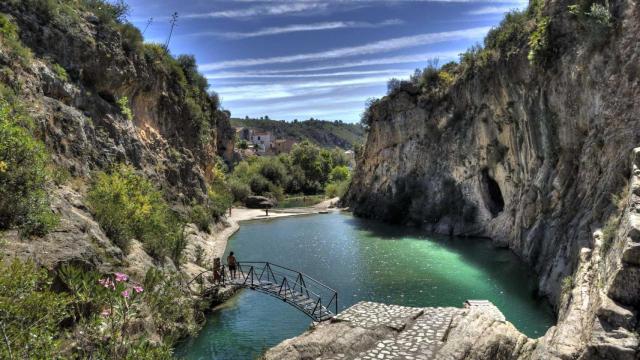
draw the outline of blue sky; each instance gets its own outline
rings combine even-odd
[[[180,0],[127,0],[132,9],[129,20],[144,31],[149,17],[154,20],[144,33],[145,41],[164,43],[170,31],[169,16],[178,11],[178,21],[169,47],[173,54],[195,54],[200,70],[209,79],[210,89],[220,94],[223,107],[231,112],[234,117],[258,117],[267,115],[271,118],[289,120],[314,118],[357,122],[368,98],[384,96],[388,78],[406,78],[417,68],[425,68],[431,59],[438,59],[440,64],[457,59],[459,54],[476,42],[480,42],[488,30],[499,23],[505,12],[526,7],[526,0],[512,0],[366,1],[344,0],[322,1]]]

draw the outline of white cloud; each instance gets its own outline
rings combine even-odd
[[[459,51],[439,52],[424,53],[404,56],[396,56],[349,62],[343,63],[312,67],[296,68],[291,68],[279,70],[259,70],[243,72],[244,71],[234,72],[223,72],[206,74],[207,77],[212,79],[216,78],[253,77],[249,75],[269,75],[286,74],[300,72],[308,72],[330,70],[355,67],[378,65],[398,64],[407,63],[424,63],[429,60],[434,59],[440,59],[442,63],[456,59],[463,50]]]
[[[387,69],[385,70],[375,70],[353,71],[348,71],[328,73],[304,74],[267,74],[256,72],[225,72],[207,75],[207,79],[219,79],[242,78],[303,78],[326,77],[352,76],[359,75],[386,74],[397,74],[403,72],[409,72],[412,70],[402,69]]]
[[[403,71],[391,76],[375,76],[344,80],[322,81],[311,82],[307,81],[297,82],[289,82],[262,84],[232,85],[215,88],[217,93],[221,94],[223,101],[253,100],[272,99],[279,99],[307,95],[327,94],[339,89],[376,85],[384,85],[391,77],[402,78],[407,78],[410,73]]]
[[[374,42],[359,46],[340,48],[320,52],[265,58],[254,58],[231,60],[214,63],[204,64],[200,66],[200,71],[215,70],[237,67],[243,67],[270,64],[275,64],[316,61],[386,52],[422,45],[435,43],[465,39],[473,39],[482,38],[490,28],[488,27],[477,27],[463,30],[444,32],[423,34],[396,38]]]
[[[467,12],[467,14],[472,15],[486,15],[503,14],[515,9],[519,9],[523,7],[516,5],[512,5],[508,6],[489,6],[483,7]]]
[[[267,5],[255,6],[244,8],[215,11],[204,13],[193,13],[180,16],[187,19],[210,18],[232,18],[232,19],[253,17],[258,16],[268,16],[307,13],[305,12],[325,10],[329,5],[325,3],[299,2],[285,2],[275,5]]]
[[[298,32],[314,31],[329,30],[347,28],[377,28],[386,26],[399,25],[403,23],[400,19],[392,19],[377,23],[349,21],[339,21],[310,24],[296,24],[279,27],[270,27],[264,28],[251,32],[203,32],[188,34],[188,36],[217,36],[232,39],[240,39],[264,36]]]

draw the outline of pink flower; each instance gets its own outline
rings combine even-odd
[[[133,286],[133,288],[136,293],[140,293],[144,290],[142,286],[136,284],[136,285]]]
[[[126,274],[117,272],[115,274],[115,281],[118,282],[123,282],[128,280],[128,276]]]
[[[123,291],[122,290],[121,294],[123,297],[128,298],[129,298],[130,294],[129,290],[128,289]]]
[[[106,288],[110,288],[115,289],[115,286],[113,282],[108,278],[104,278],[106,279],[101,279],[100,278],[99,283]]]
[[[106,317],[110,316],[111,314],[111,310],[108,308],[106,308],[102,310],[101,315],[101,316]]]

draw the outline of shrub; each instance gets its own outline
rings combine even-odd
[[[0,359],[58,358],[60,349],[61,338],[60,323],[69,316],[68,307],[70,299],[67,295],[51,291],[52,280],[45,269],[40,269],[32,262],[22,262],[16,259],[8,265],[0,258],[0,324],[2,332],[2,346],[0,346]]]
[[[208,206],[211,216],[215,219],[222,217],[231,206],[233,202],[233,197],[228,188],[221,182],[213,183],[209,188],[208,193]]]
[[[52,66],[52,68],[53,72],[57,75],[60,80],[65,81],[65,82],[69,80],[68,75],[65,69],[60,65],[56,63],[55,62]]]
[[[3,100],[0,100],[0,229],[6,229],[15,226],[19,227],[23,235],[43,235],[56,226],[58,219],[50,209],[48,196],[45,187],[48,176],[47,166],[49,158],[44,146],[40,141],[36,140],[30,132],[32,120],[23,114],[21,110]]]
[[[244,183],[240,179],[231,178],[227,184],[233,196],[234,201],[239,202],[244,202],[247,197],[251,195],[251,189],[248,184]]]
[[[522,47],[527,43],[527,34],[530,32],[528,24],[529,19],[526,12],[514,10],[506,14],[499,26],[489,31],[484,41],[485,48],[496,49],[500,55],[508,59],[513,55],[518,53]]]
[[[326,196],[331,198],[335,197],[339,197],[341,198],[345,195],[347,190],[348,190],[350,184],[350,180],[344,180],[342,181],[332,182],[327,184],[325,188],[325,192]]]
[[[204,206],[200,205],[196,205],[191,208],[189,216],[190,222],[194,224],[202,231],[210,232],[211,217],[209,212]]]
[[[31,50],[23,46],[18,33],[18,27],[8,19],[6,15],[0,13],[0,44],[8,50],[10,56],[13,60],[18,61],[25,66],[29,64],[33,57]]]
[[[574,286],[574,282],[572,277],[571,276],[567,276],[562,279],[561,284],[561,296],[564,297],[569,295]]]
[[[278,159],[271,159],[264,161],[260,164],[260,174],[274,185],[280,186],[286,184],[287,172],[285,167]]]
[[[136,174],[132,167],[124,165],[119,165],[110,173],[99,172],[88,194],[88,202],[96,218],[110,238],[126,252],[129,247],[131,239],[135,237],[143,243],[146,250],[152,257],[162,260],[167,255],[179,264],[182,252],[186,245],[183,232],[184,225],[177,215],[171,211],[161,192],[155,188],[150,181]]]
[[[131,109],[129,104],[129,100],[127,96],[121,96],[117,101],[117,103],[123,116],[129,121],[133,121],[133,113]]]
[[[258,195],[262,195],[265,193],[269,192],[271,183],[263,176],[259,174],[254,174],[249,181],[249,185],[253,193]]]
[[[533,64],[543,64],[546,60],[549,49],[549,35],[548,30],[550,21],[549,17],[542,17],[537,20],[535,30],[531,34],[529,38],[529,46],[530,50],[528,56],[528,60]]]
[[[334,182],[338,182],[347,180],[350,176],[350,171],[348,170],[350,169],[345,166],[337,166],[332,169],[332,170],[329,177],[330,181]]]
[[[145,300],[153,319],[156,328],[166,343],[170,344],[174,342],[178,339],[188,335],[194,335],[198,329],[196,308],[197,304],[192,298],[184,296],[179,285],[182,281],[179,274],[165,274],[154,268],[150,268],[147,272],[144,282],[144,288],[148,290]]]
[[[101,21],[108,24],[113,22],[120,23],[125,22],[130,10],[129,5],[123,0],[116,0],[112,1],[102,0],[82,0],[83,5],[88,11],[92,11]]]
[[[117,27],[121,35],[123,50],[128,54],[142,54],[143,48],[143,37],[141,33],[137,27],[130,23],[119,24]]]

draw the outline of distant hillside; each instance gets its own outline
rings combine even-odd
[[[272,132],[277,138],[291,138],[299,141],[307,139],[323,147],[339,147],[345,149],[352,149],[355,144],[363,144],[365,135],[364,128],[359,124],[344,123],[340,121],[309,120],[292,122],[277,120],[251,119],[243,119],[231,118],[231,125],[235,127],[245,127]]]

